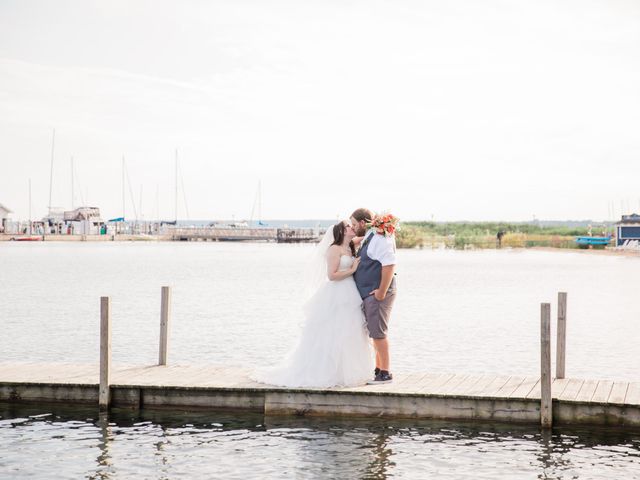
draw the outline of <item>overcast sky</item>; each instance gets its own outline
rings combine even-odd
[[[640,207],[640,1],[570,1],[380,0],[48,1],[0,0],[0,202],[14,211],[13,218],[28,217],[28,180],[32,181],[33,218],[47,212],[52,128],[56,129],[52,205],[72,207],[70,157],[75,157],[75,206],[83,202],[100,207],[105,219],[122,214],[122,158],[124,154],[136,203],[145,218],[174,216],[174,152],[177,147],[185,192],[180,191],[179,218],[186,218],[185,195],[191,219],[250,218],[259,180],[262,184],[262,217],[300,219],[346,216],[359,205],[393,212],[403,219],[461,220],[601,219]],[[127,218],[134,215],[127,185]]]

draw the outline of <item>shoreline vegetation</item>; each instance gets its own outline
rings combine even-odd
[[[401,223],[400,229],[396,231],[396,243],[398,248],[409,249],[417,248],[467,250],[480,249],[525,248],[575,250],[609,252],[613,251],[610,246],[596,245],[589,247],[576,243],[576,237],[589,235],[590,229],[593,236],[604,236],[611,231],[611,224],[597,224],[592,227],[584,224],[573,225],[534,223],[482,222],[452,222],[408,221]],[[179,241],[183,240],[198,241],[208,240],[223,241],[276,241],[276,237],[271,238],[233,237],[216,239],[207,237],[182,238],[171,232],[153,233],[115,233],[105,234],[50,234],[0,233],[0,242],[25,239],[32,240],[68,242],[125,241]],[[225,229],[225,235],[229,236],[230,232],[237,233],[238,229]],[[311,238],[305,238],[304,242],[309,242]],[[502,232],[500,240],[497,235]]]
[[[542,247],[564,249],[578,249],[585,248],[578,245],[574,239],[578,236],[589,236],[589,227],[548,226],[533,224],[497,222],[422,222],[403,222],[400,229],[396,234],[396,240],[398,248],[446,248],[462,250],[467,249],[524,248]],[[593,228],[592,235],[597,236],[603,233],[599,229]],[[503,232],[502,238],[498,242],[498,232]],[[603,245],[595,248],[604,249]]]

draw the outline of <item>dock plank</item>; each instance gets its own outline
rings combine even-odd
[[[522,384],[525,380],[526,377],[522,376],[514,376],[509,377],[508,381],[493,395],[497,398],[507,398],[511,397],[514,393]]]
[[[590,402],[594,394],[598,384],[598,380],[585,380],[579,392],[575,399],[576,401],[581,402]]]
[[[630,382],[625,399],[625,403],[629,405],[640,405],[640,382]]]
[[[531,390],[526,396],[527,399],[540,399],[541,397],[541,380],[539,377]]]
[[[449,395],[449,392],[455,389],[458,385],[466,380],[470,375],[466,374],[454,374],[448,381],[438,386],[433,389],[432,393],[438,395]]]
[[[485,387],[495,380],[496,376],[495,374],[485,374],[475,377],[475,382],[468,382],[466,386],[460,393],[461,395],[468,396],[472,396],[476,395],[476,392],[482,391]]]
[[[418,393],[428,394],[435,386],[446,381],[453,376],[453,374],[443,373],[430,374],[426,379],[423,379],[418,389]]]
[[[551,392],[552,390],[552,398],[559,398],[562,394],[564,390],[567,386],[571,380],[565,378],[561,379],[554,378],[552,381]]]
[[[563,391],[558,398],[564,401],[574,401],[576,398],[585,380],[579,379],[570,379]]]
[[[481,375],[478,376],[474,375],[469,375],[462,381],[448,390],[447,391],[447,395],[455,396],[464,394],[469,390],[470,390],[479,382],[485,378]],[[496,375],[489,375],[493,379]]]
[[[525,377],[521,383],[511,395],[512,398],[523,398],[521,399],[527,398],[527,396],[540,381],[540,377]]]
[[[134,383],[136,378],[142,376],[147,371],[151,369],[155,368],[155,366],[126,366],[122,367],[113,367],[111,375],[111,384],[116,385],[120,384],[125,385]]]
[[[175,365],[171,365],[159,367],[155,365],[141,367],[129,367],[125,369],[121,369],[115,368],[112,374],[111,383],[114,385],[153,385],[157,383],[161,386],[169,386],[172,372],[176,371],[179,367]]]
[[[420,383],[430,374],[426,373],[412,373],[407,376],[404,381],[400,383],[396,386],[394,390],[399,393],[417,393]]]
[[[428,388],[429,385],[433,384],[441,379],[444,374],[438,373],[429,373],[421,379],[416,385],[416,393],[420,393],[424,388]]]
[[[7,366],[4,367],[1,379],[6,382],[18,381],[19,382],[42,383],[50,382],[63,383],[97,383],[98,379],[98,367],[90,365],[58,364],[22,363],[11,368]]]
[[[453,378],[454,374],[446,373],[439,373],[435,378],[429,379],[431,380],[419,388],[419,393],[429,394],[433,394],[439,387],[447,382],[452,378]]]
[[[248,382],[252,382],[249,377],[251,371],[247,369],[235,368],[223,368],[217,367],[212,369],[204,369],[199,372],[194,373],[194,381],[195,381],[209,387],[232,388],[237,388],[241,385]]]
[[[500,389],[506,384],[510,377],[505,375],[497,375],[489,384],[485,386],[480,390],[469,392],[473,395],[488,398],[495,398]]]
[[[606,403],[610,395],[614,382],[607,380],[600,380],[592,397],[590,402],[597,403]]]
[[[625,404],[625,399],[629,385],[629,382],[614,382],[613,386],[608,399],[607,398],[607,403],[618,404]]]

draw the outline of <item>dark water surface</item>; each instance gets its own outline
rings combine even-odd
[[[493,424],[465,424],[434,421],[401,421],[286,418],[212,411],[186,412],[116,410],[107,415],[100,415],[96,408],[71,408],[56,406],[13,406],[0,404],[0,478],[172,479],[177,478],[350,478],[539,479],[640,479],[640,432],[623,433],[606,429],[578,429],[557,428],[547,434],[536,427]]]

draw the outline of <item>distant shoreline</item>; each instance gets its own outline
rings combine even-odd
[[[31,241],[42,242],[57,242],[61,243],[72,242],[171,242],[186,243],[174,239],[169,235],[128,235],[124,234],[114,235],[78,235],[74,234],[66,235],[56,235],[52,234],[44,236],[40,235],[0,234],[0,242],[21,241],[17,239],[33,238],[38,240]],[[500,249],[498,248],[469,248],[461,250],[528,250],[551,252],[560,252],[604,255],[613,256],[636,257],[640,258],[640,250],[636,251],[632,250],[618,250],[610,248],[604,249],[571,248],[561,247],[536,246],[506,246]],[[265,241],[253,240],[221,240],[218,242],[233,243],[274,243]],[[398,247],[402,249],[421,249],[428,250],[434,247],[425,245],[421,247]],[[446,249],[457,250],[461,249],[449,247]]]
[[[563,248],[546,247],[536,246],[534,247],[528,247],[527,249],[539,251],[544,251],[555,252],[559,251],[575,253],[592,254],[615,256],[637,257],[640,258],[640,250],[618,250],[610,248],[606,249],[591,249],[575,248],[571,249]]]
[[[124,241],[172,241],[171,236],[167,235],[114,235],[110,234],[106,235],[89,235],[67,234],[62,235],[56,234],[49,234],[45,235],[39,234],[0,234],[0,242],[9,241],[19,241],[54,242],[101,242]]]

